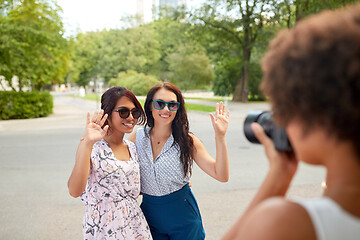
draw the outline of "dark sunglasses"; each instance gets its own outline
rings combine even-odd
[[[167,104],[168,109],[171,111],[177,111],[179,107],[180,103],[175,101],[166,102],[162,100],[158,99],[159,100],[153,100],[153,106],[156,110],[160,110],[164,109]]]
[[[118,112],[120,117],[123,119],[125,119],[129,117],[130,113],[131,113],[133,118],[136,119],[138,119],[141,115],[141,110],[137,108],[135,108],[131,109],[131,110],[125,107],[121,107],[123,108],[113,110],[114,112]]]

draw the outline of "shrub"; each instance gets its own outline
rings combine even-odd
[[[52,95],[48,92],[26,92],[4,91],[0,91],[0,120],[17,119],[25,119],[32,118],[43,117],[47,116],[52,113],[53,103],[53,99]]]
[[[109,85],[112,86],[120,86],[125,87],[131,91],[136,95],[139,96],[143,96],[147,95],[148,91],[155,85],[162,82],[159,80],[154,76],[150,75],[146,75],[142,73],[137,73],[136,71],[130,70],[125,72],[120,72],[117,77],[118,78],[113,78],[109,81]]]

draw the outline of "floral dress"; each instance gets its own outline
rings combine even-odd
[[[137,201],[140,191],[140,186],[139,165],[135,146],[132,142],[125,140],[130,153],[130,159],[126,161],[117,160],[106,140],[102,139],[94,144],[91,155],[91,167],[87,184],[84,192],[82,193],[81,198],[86,207],[83,224],[84,239],[152,239],[149,227],[141,210]]]

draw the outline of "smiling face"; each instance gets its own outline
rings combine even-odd
[[[162,109],[160,110],[155,109],[152,103],[151,102],[151,106],[152,116],[153,116],[155,125],[159,124],[164,125],[171,125],[171,124],[174,119],[176,115],[177,111],[170,111],[167,105]],[[164,100],[162,101],[168,102],[172,101],[176,102],[178,101],[176,96],[175,93],[164,88],[160,88],[153,96],[153,100]]]
[[[113,111],[111,115],[111,119],[109,123],[111,128],[113,132],[130,133],[134,130],[133,129],[137,122],[137,119],[134,118],[132,114],[128,114],[130,115],[125,119],[121,118],[118,112],[114,111]],[[130,110],[135,109],[135,105],[128,97],[124,96],[117,101],[117,102],[114,109],[112,110],[116,110],[126,108]]]

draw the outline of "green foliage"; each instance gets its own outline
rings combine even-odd
[[[107,31],[95,32],[91,32],[80,34],[74,39],[71,72],[71,81],[83,86],[87,85],[91,79],[102,79],[107,83],[110,79],[115,78],[119,72],[125,72],[131,70],[148,75],[152,75],[159,79],[170,81],[180,85],[179,87],[186,89],[199,88],[210,85],[214,77],[214,73],[204,48],[194,40],[190,32],[192,26],[187,23],[180,22],[174,19],[164,18],[145,25],[121,30],[117,29]]]
[[[84,34],[82,33],[78,34],[76,38],[71,40],[72,52],[71,59],[71,63],[70,74],[71,82],[76,83],[80,86],[87,86],[91,80],[95,78],[99,75],[100,67],[99,68],[100,54],[99,50],[102,47],[100,46],[102,39],[101,33],[97,32],[90,32]]]
[[[2,91],[0,95],[0,120],[17,119],[23,119],[32,118],[43,117],[47,116],[52,113],[53,103],[53,96],[48,92],[38,92],[36,91],[30,92]]]
[[[54,2],[50,1],[23,0],[20,5],[15,8],[8,10],[6,14],[0,15],[0,57],[1,61],[0,68],[0,75],[3,75],[12,87],[11,78],[16,75],[19,79],[20,91],[24,85],[31,85],[33,89],[42,89],[46,84],[59,83],[63,82],[68,70],[68,65],[69,57],[67,40],[62,36],[63,32],[63,28],[61,20],[58,14],[60,10]]]
[[[213,86],[213,90],[215,95],[223,96],[227,96],[234,92],[235,86],[237,81],[240,76],[242,65],[242,63],[241,58],[237,57],[232,58],[226,57],[225,58],[226,55],[223,56],[218,63],[215,68],[216,73],[216,77],[214,80]]]
[[[274,11],[275,18],[280,26],[289,28],[295,26],[296,22],[312,14],[314,14],[326,9],[334,9],[342,7],[346,5],[354,3],[360,0],[328,0],[324,1],[314,0],[283,0],[281,1],[276,1],[274,5],[275,5],[276,9]]]
[[[258,87],[261,78],[260,61],[263,54],[266,50],[269,42],[279,29],[293,26],[298,19],[326,8],[335,8],[356,0],[331,0],[327,1],[305,0],[283,0],[279,1],[271,0],[247,1],[219,0],[207,0],[202,8],[198,9],[185,17],[186,13],[182,10],[175,14],[166,14],[150,23],[138,26],[130,24],[131,28],[106,30],[79,34],[73,41],[72,64],[70,78],[79,85],[85,86],[92,80],[103,80],[106,84],[112,79],[118,79],[118,73],[123,72],[128,76],[130,69],[143,74],[141,77],[152,75],[157,79],[166,80],[174,83],[182,89],[207,88],[212,87],[216,94],[225,95],[242,96],[244,92],[249,93],[249,99],[261,99]]]
[[[180,52],[170,54],[167,59],[169,65],[169,69],[168,80],[173,83],[177,85],[181,89],[185,90],[194,89],[199,89],[210,84],[215,76],[213,68],[211,67],[209,58],[203,53],[183,54],[180,50]]]
[[[104,32],[104,41],[102,46],[101,55],[102,57],[100,62],[101,68],[101,75],[105,82],[114,77],[121,71],[132,70],[148,74],[154,64],[159,60],[161,56],[159,43],[155,38],[155,33],[152,28],[141,26],[140,27],[123,30],[111,30],[107,32]]]
[[[125,87],[131,91],[136,95],[141,96],[147,95],[147,94],[150,89],[150,88],[159,83],[161,83],[160,79],[159,81],[155,76],[150,75],[146,75],[142,73],[138,73],[134,70],[130,70],[125,72],[120,72],[117,77],[118,78],[113,78],[109,81],[109,85],[112,86],[121,86]]]
[[[250,73],[249,90],[248,100],[253,101],[263,101],[264,99],[259,87],[261,81],[262,75],[261,67],[259,63],[260,62],[251,62],[250,65]]]

